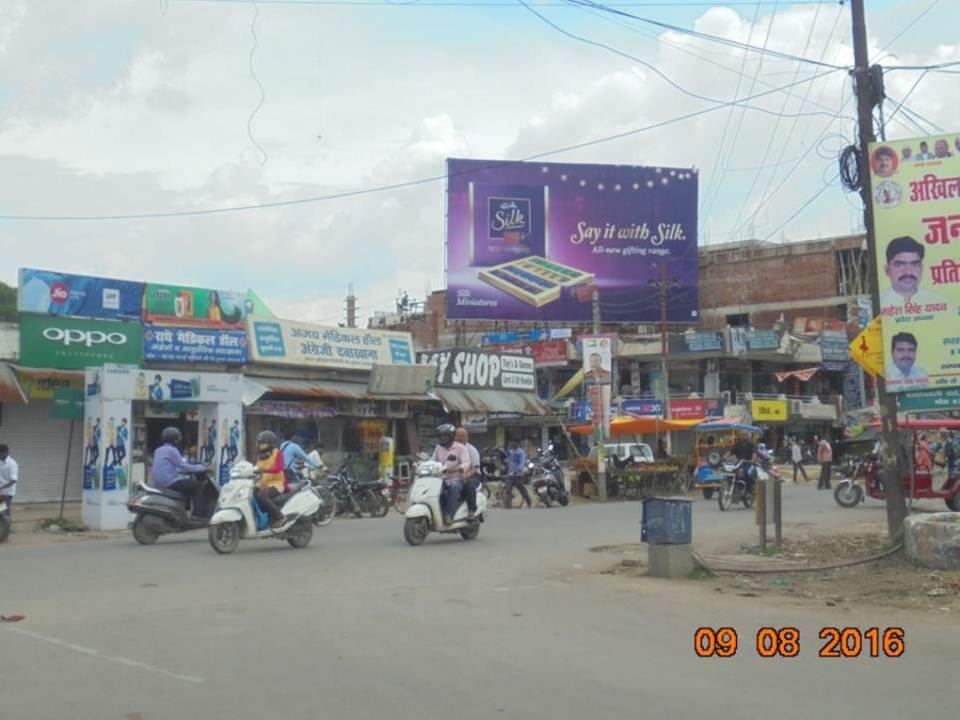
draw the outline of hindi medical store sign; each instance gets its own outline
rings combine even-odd
[[[689,168],[515,162],[448,159],[447,316],[451,319],[475,319],[582,322],[591,320],[593,293],[598,292],[605,322],[659,321],[659,304],[638,302],[638,288],[660,278],[664,263],[672,281],[668,301],[668,321],[696,322],[698,303],[697,220],[698,174]]]
[[[249,355],[252,361],[272,364],[368,370],[374,365],[405,365],[415,363],[411,334],[407,333],[318,326],[290,321],[261,318],[249,318]]]
[[[892,392],[899,392],[960,386],[960,191],[960,132],[949,135],[925,137],[870,144],[870,157],[877,250],[886,388]]]
[[[20,325],[20,361],[23,366],[69,370],[76,370],[108,364],[140,364],[142,355],[143,327],[138,323],[101,321],[42,315],[22,314]]]

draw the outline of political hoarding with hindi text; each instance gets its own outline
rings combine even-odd
[[[960,172],[960,133],[874,143],[870,147],[870,165],[876,238],[886,386],[889,391],[898,392],[960,386]]]

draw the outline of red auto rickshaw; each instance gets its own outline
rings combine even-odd
[[[952,419],[909,418],[898,421],[898,427],[911,433],[911,453],[905,464],[908,470],[902,479],[905,497],[911,500],[930,499],[943,499],[951,511],[960,511],[960,475],[955,467],[953,473],[947,472],[943,483],[937,488],[934,476],[936,465],[932,461],[928,467],[917,468],[917,450],[920,434],[939,431],[960,430],[960,420]],[[834,491],[834,498],[840,506],[850,508],[865,500],[865,496],[884,501],[886,496],[883,486],[884,479],[880,459],[874,451],[868,451],[859,460],[850,463],[849,470],[838,483]]]

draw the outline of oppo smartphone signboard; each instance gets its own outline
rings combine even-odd
[[[77,370],[109,364],[123,364],[140,365],[142,357],[143,325],[136,323],[88,320],[66,317],[22,314],[20,326],[20,364],[26,367],[36,367],[66,370]]]

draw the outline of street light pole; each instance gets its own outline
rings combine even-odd
[[[873,110],[881,96],[881,88],[876,87],[875,79],[883,79],[880,73],[872,74],[869,63],[864,4],[863,0],[851,0],[852,26],[855,66],[852,72],[858,104],[858,115],[860,154],[860,192],[864,206],[864,219],[868,256],[868,269],[871,287],[871,298],[874,312],[880,312],[879,285],[877,266],[877,247],[872,200],[872,186],[870,172],[869,144],[876,140],[873,124]],[[903,487],[900,481],[904,473],[897,450],[899,439],[897,429],[897,403],[895,395],[887,392],[884,378],[879,375],[876,379],[876,386],[880,408],[883,445],[883,465],[891,471],[885,484],[888,533],[892,538],[899,533],[906,516]]]

